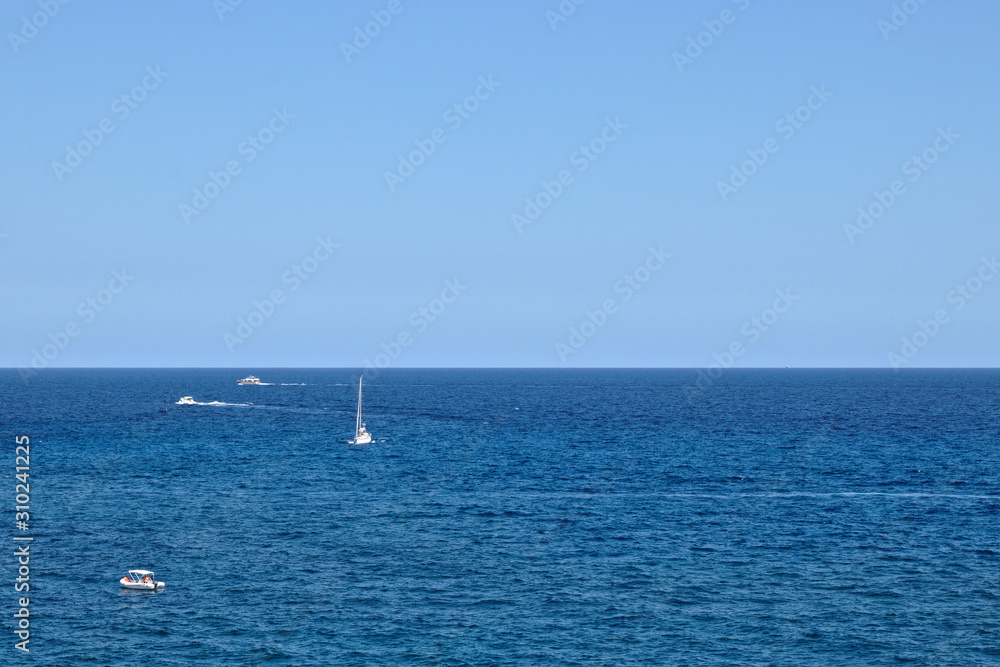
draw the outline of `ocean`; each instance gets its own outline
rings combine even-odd
[[[24,382],[14,370],[0,371],[6,545],[0,557],[2,664],[67,665],[996,665],[1000,658],[1000,370],[728,370],[709,379],[693,370],[387,370],[365,380],[365,413],[373,444],[352,446],[359,370],[346,369],[46,370]],[[15,524],[15,437],[30,437],[30,520]],[[152,569],[167,587],[156,593],[123,590],[117,581],[130,568]],[[15,648],[21,596],[30,598],[30,654]],[[30,544],[30,592],[15,592],[18,545]],[[271,385],[236,386],[249,371]],[[201,404],[176,405],[187,394]]]

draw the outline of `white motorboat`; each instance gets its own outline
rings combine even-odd
[[[239,385],[262,385],[260,379],[252,375],[251,375],[243,379],[237,381]]]
[[[165,583],[161,581],[156,581],[154,572],[146,570],[140,570],[129,570],[127,575],[119,581],[123,588],[138,590],[159,590],[165,587]]]
[[[356,432],[355,437],[351,444],[361,445],[370,443],[373,440],[371,434],[367,432],[365,424],[362,420],[362,388],[363,374],[359,380],[359,394],[356,423]]]
[[[191,405],[196,404],[195,400],[190,396],[183,396],[175,403],[178,405]]]

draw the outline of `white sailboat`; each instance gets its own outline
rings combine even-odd
[[[357,413],[356,424],[356,432],[355,437],[351,444],[361,445],[370,443],[372,440],[372,435],[366,431],[365,424],[362,420],[362,388],[363,374],[359,380],[359,393]]]

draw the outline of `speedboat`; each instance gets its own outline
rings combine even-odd
[[[362,387],[363,375],[359,380],[359,394],[356,424],[356,432],[355,437],[351,444],[359,445],[371,443],[372,439],[371,434],[367,432],[365,424],[363,420],[362,403]]]
[[[154,572],[146,570],[140,570],[129,570],[127,575],[120,580],[121,586],[128,589],[143,590],[159,590],[165,587],[165,582],[155,580]]]
[[[238,385],[262,385],[260,379],[252,375],[238,381]]]
[[[178,405],[191,405],[196,404],[195,400],[190,396],[183,396],[175,403]]]

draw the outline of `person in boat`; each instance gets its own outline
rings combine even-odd
[[[151,581],[151,577],[150,579],[149,575],[145,575],[142,580],[143,583],[150,583]]]

